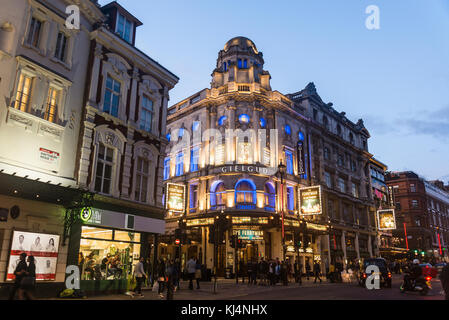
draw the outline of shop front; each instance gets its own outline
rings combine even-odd
[[[148,239],[157,234],[163,233],[165,224],[163,220],[136,215],[95,208],[83,208],[80,214],[81,218],[78,224],[72,227],[71,233],[69,261],[73,264],[78,265],[80,271],[81,289],[89,294],[110,293],[122,293],[129,289],[135,265],[141,256],[146,259],[146,266],[153,264],[152,257],[154,257]]]

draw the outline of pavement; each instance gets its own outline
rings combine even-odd
[[[313,283],[312,278],[310,280],[304,279],[302,285],[290,282],[288,286],[283,286],[279,284],[275,286],[249,286],[247,282],[236,285],[235,280],[225,279],[218,279],[215,294],[214,291],[214,282],[200,282],[201,289],[188,290],[188,281],[181,282],[181,290],[174,292],[174,300],[284,300],[444,300],[441,283],[438,279],[432,279],[432,289],[427,296],[421,296],[417,293],[413,292],[400,293],[399,288],[402,281],[402,275],[393,275],[392,289],[384,288],[377,290],[370,290],[359,286],[357,282],[351,283],[331,283],[324,280],[322,283]],[[116,295],[98,296],[87,298],[87,300],[165,300],[165,297],[161,298],[157,293],[148,288],[143,288],[143,297],[132,297],[124,294]]]

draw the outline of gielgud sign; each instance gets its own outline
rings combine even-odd
[[[321,186],[314,186],[312,187],[300,188],[298,194],[299,199],[298,199],[300,206],[300,215],[317,215],[322,214],[321,191]]]

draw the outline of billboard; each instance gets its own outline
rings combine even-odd
[[[380,230],[395,230],[396,228],[395,214],[395,210],[393,209],[387,209],[383,210],[377,210],[378,228]]]
[[[298,200],[300,208],[300,214],[305,216],[310,215],[319,215],[323,213],[322,211],[321,190],[321,186],[314,186],[312,187],[300,188],[298,194]]]
[[[20,261],[19,257],[21,253],[25,253],[29,256],[34,256],[36,267],[36,281],[54,281],[56,278],[56,271],[59,248],[60,236],[56,235],[30,232],[13,231],[11,248],[9,256],[9,262],[6,280],[11,281],[15,279],[14,271]]]
[[[183,185],[175,184],[171,183],[167,183],[166,192],[166,209],[169,211],[173,212],[184,213],[185,207],[185,191],[186,187]]]

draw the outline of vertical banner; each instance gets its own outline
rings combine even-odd
[[[323,214],[322,209],[321,186],[314,186],[312,187],[300,188],[298,193],[300,210],[300,215],[318,215]]]
[[[7,275],[7,281],[11,281],[15,279],[14,271],[20,260],[20,254],[25,253],[29,256],[34,256],[36,267],[36,280],[45,281],[54,281],[56,278],[56,270],[59,248],[60,236],[48,234],[13,231],[11,249],[9,256],[9,261]]]
[[[378,210],[377,213],[378,225],[379,230],[395,230],[396,228],[395,214],[395,210],[393,209],[387,209],[383,210]]]
[[[185,185],[175,184],[171,183],[167,183],[166,192],[166,208],[168,211],[180,213],[184,213],[185,207],[185,197],[186,189]]]
[[[305,161],[304,154],[303,143],[302,142],[298,142],[297,152],[298,164],[298,175],[301,175],[305,174]]]

